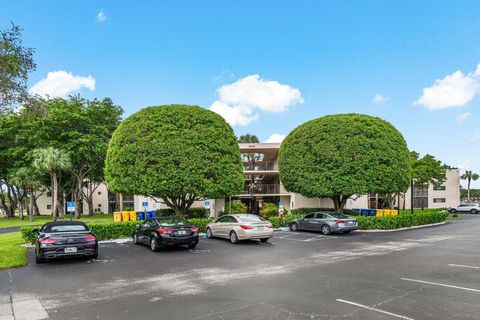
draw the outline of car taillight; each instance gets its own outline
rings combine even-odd
[[[89,242],[94,241],[97,239],[93,236],[88,236],[84,238],[84,241]]]
[[[338,219],[337,221],[336,219],[336,223],[345,223],[346,221],[342,219]]]
[[[245,230],[252,229],[253,229],[253,228],[247,225],[240,225],[241,228]]]
[[[273,227],[272,224],[270,224],[266,226],[268,227],[266,228],[272,228]]]
[[[198,232],[199,230],[199,228],[198,227],[194,227],[190,230],[193,232]]]
[[[57,242],[57,240],[56,239],[47,238],[39,240],[40,243],[45,244],[53,244]]]
[[[158,228],[157,227],[156,231],[161,234],[168,233],[173,233],[174,231],[170,229]]]

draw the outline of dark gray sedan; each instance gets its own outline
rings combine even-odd
[[[328,212],[314,212],[316,213],[311,213],[305,216],[301,219],[296,219],[291,222],[289,226],[291,231],[298,231],[302,230],[309,231],[320,231],[322,234],[327,235],[333,233],[348,233],[354,230],[358,229],[358,224],[356,219],[342,213]]]

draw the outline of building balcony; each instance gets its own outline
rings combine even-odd
[[[278,172],[278,165],[274,162],[276,161],[259,161],[261,162],[256,162],[252,163],[246,162],[243,163],[244,167],[244,171],[247,173],[266,172]]]
[[[239,196],[266,195],[288,195],[289,193],[279,184],[257,184],[253,185],[246,185],[241,195]]]

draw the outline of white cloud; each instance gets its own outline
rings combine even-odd
[[[476,131],[471,138],[470,141],[474,142],[479,141],[480,141],[480,131]]]
[[[53,98],[58,97],[65,97],[72,93],[84,88],[88,89],[92,91],[95,90],[95,79],[91,76],[86,77],[76,76],[71,73],[62,70],[48,73],[46,78],[42,79],[30,88],[29,91],[32,94],[37,94],[41,96]]]
[[[259,116],[258,113],[253,113],[253,109],[247,106],[235,105],[237,106],[232,106],[222,101],[217,100],[211,105],[210,110],[215,112],[222,116],[229,124],[233,126],[238,125],[246,126],[253,121],[258,120]]]
[[[466,160],[456,166],[462,171],[470,169],[470,161],[468,160]]]
[[[267,143],[280,143],[284,140],[286,136],[280,134],[274,133],[264,142]]]
[[[388,98],[383,96],[382,94],[379,93],[375,94],[375,95],[372,100],[374,104],[379,105],[384,104],[388,99]]]
[[[222,86],[216,90],[220,98],[212,104],[210,109],[220,114],[232,125],[241,125],[245,126],[259,118],[258,111],[271,112],[284,112],[291,106],[295,104],[302,104],[304,100],[299,89],[278,82],[261,79],[259,75],[250,75],[233,83]]]
[[[433,86],[423,89],[423,93],[421,97],[413,103],[416,105],[422,105],[427,108],[433,110],[464,106],[474,98],[476,94],[480,92],[480,63],[474,72],[471,72],[465,75],[461,71],[457,71],[441,79],[436,80]]]
[[[455,121],[459,124],[461,124],[467,119],[472,116],[472,113],[468,112],[467,112],[460,114],[455,117]]]
[[[96,19],[97,17],[97,21],[101,23],[105,22],[107,18],[102,8],[98,13]]]

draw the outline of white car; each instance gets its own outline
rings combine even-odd
[[[451,213],[462,212],[468,212],[473,214],[477,214],[480,213],[480,204],[476,203],[463,203],[456,207],[451,207],[447,210]]]
[[[208,238],[219,237],[228,239],[235,244],[242,240],[248,240],[257,239],[263,242],[267,242],[273,235],[273,231],[272,224],[268,221],[256,215],[250,214],[234,214],[230,215],[225,215],[208,224],[206,230],[206,235]]]

